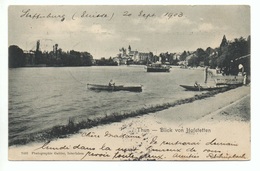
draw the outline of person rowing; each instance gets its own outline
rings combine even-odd
[[[195,81],[194,86],[194,87],[198,87],[199,85],[197,81]]]
[[[115,86],[115,84],[112,79],[111,79],[108,85],[111,86]]]
[[[199,88],[199,92],[200,90],[201,86],[200,88],[200,84],[197,83],[199,82],[195,81],[194,86],[195,87]]]

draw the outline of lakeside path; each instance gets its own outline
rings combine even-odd
[[[217,95],[212,97],[173,107],[166,110],[137,117],[125,119],[124,121],[82,130],[78,133],[67,138],[59,139],[44,143],[33,143],[22,146],[15,146],[9,147],[9,159],[12,160],[250,160],[250,86],[243,86]]]

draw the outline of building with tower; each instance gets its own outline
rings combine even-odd
[[[123,47],[119,49],[119,54],[116,55],[118,56],[112,59],[117,62],[118,62],[119,66],[120,65],[128,64],[129,62],[137,64],[144,64],[148,61],[151,61],[153,56],[153,53],[151,52],[140,52],[136,50],[132,50],[131,46],[129,44],[128,49],[127,49]]]

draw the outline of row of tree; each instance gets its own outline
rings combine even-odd
[[[112,57],[108,58],[110,59],[105,59],[105,57],[103,57],[99,60],[96,59],[95,61],[95,65],[102,66],[116,66],[119,64],[117,62],[112,59]]]
[[[57,49],[57,48],[52,51],[48,52],[41,52],[37,47],[36,51],[32,51],[24,53],[24,51],[19,47],[15,45],[11,45],[10,47],[9,45],[9,68],[23,67],[28,66],[37,66],[41,65],[46,66],[91,66],[93,62],[93,58],[91,54],[88,52],[80,52],[72,50],[67,52],[62,51],[61,49]]]
[[[176,57],[176,53],[171,53],[165,52],[167,53],[160,53],[159,58],[160,58],[162,63],[169,63],[171,65],[178,65],[179,60],[177,56]]]
[[[220,68],[223,72],[223,73],[227,75],[231,74],[236,76],[239,70],[238,66],[241,64],[244,68],[244,69],[249,75],[250,71],[250,36],[246,39],[242,37],[234,39],[233,41],[227,41],[226,36],[224,35],[219,47],[213,49],[213,48],[209,47],[205,50],[201,49],[203,48],[198,48],[196,51],[192,52],[187,51],[189,52],[184,51],[180,56],[179,60],[182,61],[186,61],[188,62],[188,66],[194,67],[201,66],[208,66],[211,68]],[[240,57],[246,56],[247,54],[247,57],[243,58]]]

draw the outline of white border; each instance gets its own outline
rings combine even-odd
[[[39,171],[52,170],[68,171],[75,170],[122,170],[124,171],[140,169],[157,171],[160,170],[166,171],[167,170],[211,170],[209,171],[230,170],[242,171],[249,170],[257,170],[259,163],[256,162],[259,160],[259,146],[260,142],[258,137],[260,128],[258,123],[260,114],[258,108],[259,91],[256,90],[259,86],[259,78],[257,68],[259,68],[260,61],[259,60],[260,56],[258,48],[260,38],[259,33],[260,28],[257,24],[259,21],[259,13],[260,9],[257,1],[253,2],[253,0],[238,0],[234,1],[230,0],[220,0],[212,2],[208,0],[181,0],[183,1],[171,0],[158,1],[152,0],[129,0],[125,1],[115,0],[104,0],[83,2],[82,0],[39,0],[35,1],[31,0],[0,0],[0,30],[1,34],[0,39],[0,114],[0,170],[3,171],[15,171],[19,170],[26,171],[35,170]],[[89,162],[65,161],[61,162],[51,161],[47,162],[41,161],[35,161],[31,162],[25,161],[8,161],[8,57],[8,26],[7,22],[8,16],[8,5],[103,5],[113,5],[168,5],[226,5],[251,5],[251,33],[252,59],[251,63],[252,69],[252,84],[251,95],[252,99],[251,103],[252,107],[251,108],[252,140],[251,161],[241,162],[231,161],[233,162],[167,162]]]

